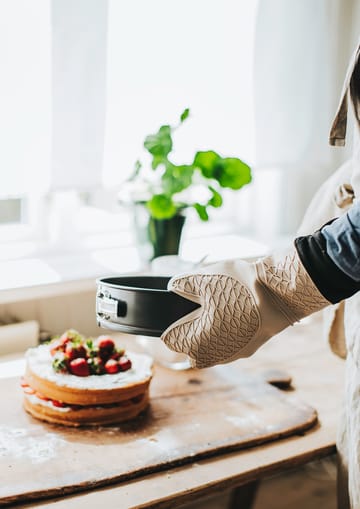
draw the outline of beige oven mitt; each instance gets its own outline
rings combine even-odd
[[[285,254],[269,256],[251,264],[241,260],[230,260],[211,265],[193,273],[176,276],[169,281],[167,289],[201,305],[197,309],[170,325],[160,337],[171,350],[188,354],[193,367],[204,368],[249,356],[271,337],[302,318],[331,304],[320,293],[312,281],[301,262],[295,248]]]

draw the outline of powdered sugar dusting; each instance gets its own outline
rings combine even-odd
[[[0,457],[19,458],[29,460],[33,464],[37,464],[45,462],[57,456],[61,447],[64,447],[68,444],[58,434],[45,432],[40,436],[32,437],[27,429],[4,426],[0,426]]]
[[[132,367],[127,371],[114,374],[92,375],[85,377],[81,377],[66,373],[56,373],[52,367],[52,357],[50,353],[49,345],[41,345],[37,347],[29,349],[26,354],[27,362],[32,372],[36,375],[60,386],[78,389],[98,390],[119,388],[134,383],[138,383],[146,380],[151,376],[153,360],[149,355],[126,351],[126,355],[131,359]]]

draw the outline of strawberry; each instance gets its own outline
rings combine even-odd
[[[105,371],[109,374],[114,374],[118,372],[119,371],[119,367],[118,362],[114,359],[109,359],[105,364]]]
[[[59,339],[62,344],[64,345],[71,341],[79,341],[83,338],[82,337],[77,331],[73,329],[69,329],[62,334]]]
[[[70,362],[70,372],[75,375],[84,377],[90,375],[90,368],[85,358],[77,358],[71,361]]]
[[[100,336],[97,342],[97,346],[99,350],[99,355],[103,360],[107,360],[112,354],[114,350],[115,345],[113,340],[110,338],[106,336]]]
[[[124,355],[125,351],[124,349],[119,348],[115,348],[114,352],[111,354],[110,358],[113,359],[117,360]]]
[[[65,349],[66,345],[72,341],[72,339],[70,335],[66,332],[62,334],[58,340],[57,340],[63,349]]]
[[[83,345],[79,344],[75,344],[71,342],[68,342],[65,349],[65,355],[69,358],[67,359],[72,360],[78,358],[86,358],[87,356],[87,351],[85,347]]]
[[[112,351],[114,349],[115,345],[114,340],[108,336],[104,335],[97,337],[97,345],[99,348],[108,349]]]
[[[62,334],[59,338],[55,339],[53,339],[50,343],[50,352],[53,357],[58,351],[65,351],[66,346],[69,342],[76,341],[78,344],[81,340],[81,335],[74,330],[70,329]]]
[[[68,335],[67,333],[63,333],[58,340],[61,345],[63,346],[70,342],[72,340]]]
[[[61,408],[69,406],[67,404],[61,401],[53,400],[51,400],[51,401],[53,405],[53,406],[57,407],[61,407]]]
[[[58,338],[57,340],[55,340],[51,341],[50,346],[50,354],[53,356],[55,356],[58,351],[64,351],[65,347],[64,346],[60,341]]]
[[[24,377],[21,377],[21,379],[20,384],[22,388],[27,387],[29,386],[27,382],[25,381]]]
[[[90,368],[91,374],[97,375],[101,375],[105,373],[105,369],[104,364],[101,358],[99,357],[92,357],[86,360]]]
[[[120,371],[125,371],[129,370],[132,366],[131,360],[124,356],[120,358],[118,362],[119,370]]]

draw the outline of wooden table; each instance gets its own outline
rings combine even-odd
[[[334,453],[337,421],[340,413],[344,363],[332,354],[321,335],[321,322],[318,316],[307,320],[289,329],[272,340],[250,359],[240,361],[244,368],[257,373],[270,368],[286,370],[292,377],[297,396],[318,410],[319,424],[302,436],[291,437],[249,449],[221,455],[158,473],[147,475],[133,480],[71,496],[23,505],[20,507],[45,507],[73,509],[104,507],[139,508],[173,508],[183,503],[230,488],[246,485],[268,476]]]

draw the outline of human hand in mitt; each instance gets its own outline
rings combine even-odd
[[[332,303],[338,302],[358,291],[359,285],[339,268],[328,255],[326,251],[326,239],[320,230],[313,235],[295,239],[295,247],[282,255],[271,255],[251,264],[240,260],[229,260],[205,267],[198,271],[173,277],[169,282],[167,289],[201,305],[197,309],[173,323],[164,331],[161,338],[171,350],[187,354],[193,367],[203,368],[218,364],[230,362],[253,354],[264,342],[290,325]],[[339,218],[326,228],[336,230],[333,226],[344,218]]]

